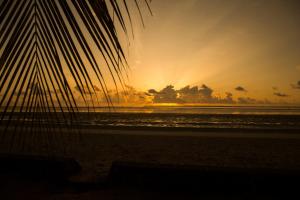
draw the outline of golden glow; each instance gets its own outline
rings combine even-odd
[[[130,84],[139,90],[155,89],[159,90],[172,83],[177,90],[187,85],[191,86],[206,84],[214,90],[214,95],[224,97],[226,92],[232,93],[235,98],[253,98],[261,100],[267,99],[271,101],[296,103],[300,103],[300,90],[292,88],[290,84],[296,84],[300,79],[299,71],[300,61],[300,20],[300,14],[297,10],[299,3],[286,4],[282,1],[275,1],[271,4],[267,1],[237,1],[233,2],[221,1],[216,2],[205,0],[201,1],[187,0],[175,0],[170,3],[166,1],[153,1],[152,5],[155,16],[145,18],[147,26],[145,30],[137,30],[134,41],[135,45],[129,47],[130,54],[129,61],[132,68],[130,74]],[[234,89],[238,86],[244,86],[248,92],[239,92]],[[289,97],[277,96],[273,94],[287,94]]]

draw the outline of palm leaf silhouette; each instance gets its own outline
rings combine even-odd
[[[141,17],[141,22],[144,24],[140,7],[142,3],[151,11],[147,0],[141,1],[134,0],[134,6],[129,6],[127,0],[28,0],[24,1],[14,0],[3,0],[0,6],[0,103],[1,112],[0,116],[1,130],[0,141],[10,140],[11,148],[15,143],[15,139],[18,135],[20,146],[24,145],[26,138],[22,138],[21,133],[28,130],[32,136],[42,129],[49,133],[54,131],[53,123],[58,125],[54,128],[61,127],[72,128],[78,118],[79,106],[71,84],[71,79],[75,84],[80,96],[86,105],[95,103],[94,96],[96,92],[95,85],[99,85],[105,97],[108,106],[112,106],[104,73],[104,67],[108,71],[116,88],[124,83],[124,75],[128,66],[126,58],[118,35],[117,26],[121,27],[124,35],[128,35],[128,23],[132,27],[132,10],[136,9]],[[95,54],[94,46],[100,54]],[[46,142],[51,136],[47,135]]]

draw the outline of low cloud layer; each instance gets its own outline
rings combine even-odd
[[[109,90],[107,94],[103,93],[103,91],[98,86],[94,86],[94,91],[89,92],[87,87],[83,88],[79,88],[78,86],[73,87],[72,91],[75,99],[78,105],[85,105],[86,103],[89,105],[106,105],[109,99],[110,99],[112,103],[117,105],[121,104],[126,105],[146,105],[154,103],[167,103],[190,104],[268,104],[273,103],[267,100],[259,100],[245,95],[246,93],[241,94],[237,93],[226,92],[225,94],[221,95],[219,93],[215,93],[213,88],[205,84],[198,86],[192,86],[188,85],[184,87],[177,89],[172,85],[168,85],[160,90],[150,89],[146,92],[136,90],[134,87],[126,85],[125,86],[124,90],[119,91],[113,90]],[[282,92],[276,87],[272,87],[273,95],[282,98],[286,98],[291,96]],[[243,92],[248,91],[244,88],[240,86],[234,89]],[[85,99],[83,99],[80,93],[80,89],[85,91],[84,93]],[[32,85],[31,90],[42,91],[38,90],[36,85]],[[59,95],[59,90],[55,91],[51,91],[48,95],[58,93]],[[297,90],[300,85],[300,80],[297,84]],[[14,95],[18,95],[17,91]],[[20,94],[23,95],[23,92]]]
[[[246,97],[241,97],[236,99],[238,100],[234,100],[233,94],[229,92],[225,92],[225,97],[221,97],[214,95],[214,90],[210,87],[204,84],[202,84],[204,85],[191,87],[189,85],[177,90],[171,85],[166,86],[166,87],[159,91],[157,91],[153,89],[148,90],[148,94],[153,96],[153,103],[211,103],[232,104],[237,103],[246,104],[261,103],[265,103],[252,98]],[[242,91],[246,91],[243,87]]]

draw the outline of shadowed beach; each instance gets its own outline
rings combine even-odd
[[[64,179],[60,176],[56,181],[61,184],[58,188],[54,187],[48,182],[43,186],[41,194],[50,199],[71,199],[75,198],[82,199],[91,199],[101,197],[111,199],[117,195],[118,199],[145,198],[150,194],[159,197],[171,198],[188,197],[192,198],[201,197],[218,199],[224,194],[221,199],[233,196],[239,199],[249,195],[253,197],[276,197],[277,193],[273,191],[271,187],[281,188],[280,195],[291,195],[295,190],[293,181],[299,177],[300,161],[300,138],[296,130],[270,130],[234,130],[230,131],[225,129],[213,130],[179,130],[164,128],[155,128],[89,129],[84,128],[80,131],[85,134],[83,140],[76,144],[78,146],[69,149],[67,156],[75,159],[81,167],[81,171],[69,176]],[[8,185],[8,191],[18,192],[18,187]],[[26,195],[32,195],[38,188],[33,185],[38,184],[33,181],[32,192]],[[172,188],[177,188],[181,195],[171,192]],[[23,184],[27,182],[19,182],[16,177],[17,184]],[[54,180],[52,184],[57,185]]]

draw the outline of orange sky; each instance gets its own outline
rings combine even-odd
[[[130,68],[128,72],[129,80],[124,76],[132,94],[142,95],[142,100],[150,96],[143,96],[145,91],[152,89],[159,91],[169,85],[173,85],[176,92],[187,85],[198,86],[200,96],[208,91],[212,92],[209,102],[219,98],[224,100],[230,94],[234,100],[239,98],[280,103],[300,103],[300,2],[296,0],[228,0],[224,1],[216,0],[152,0],[151,7],[155,16],[151,16],[145,4],[140,4],[146,28],[143,28],[134,1],[128,1],[128,5],[136,10],[132,13],[134,37],[129,33],[128,38],[118,30],[121,42],[127,56]],[[110,87],[112,94],[115,88],[107,66],[98,48],[91,39],[87,41],[94,55],[99,55],[96,59],[102,70],[106,81]],[[78,52],[83,55],[82,59],[97,87],[100,88],[100,84],[93,73],[89,62],[79,47]],[[76,85],[70,71],[64,70],[74,91]],[[82,20],[73,12],[79,23],[83,26]],[[83,34],[88,37],[88,32],[83,28]],[[75,38],[74,32],[70,31],[70,37]],[[62,59],[62,65],[67,66],[66,62]],[[69,2],[71,10],[75,8]],[[74,40],[76,46],[79,41]],[[1,55],[4,49],[0,49]]]
[[[267,99],[278,102],[289,102],[293,103],[300,102],[300,89],[294,89],[290,84],[297,84],[300,79],[300,5],[299,1],[261,0],[242,1],[180,0],[154,0],[151,5],[155,16],[145,15],[146,28],[142,29],[135,21],[135,37],[133,43],[129,48],[129,59],[131,68],[129,84],[140,90],[147,90],[151,88],[159,90],[170,84],[174,85],[178,89],[187,85],[200,85],[205,84],[213,88],[216,95],[224,96],[225,92],[231,92],[236,96],[249,97],[260,99]],[[238,86],[244,87],[248,92],[240,92],[234,89]],[[289,95],[281,98],[273,93]]]

